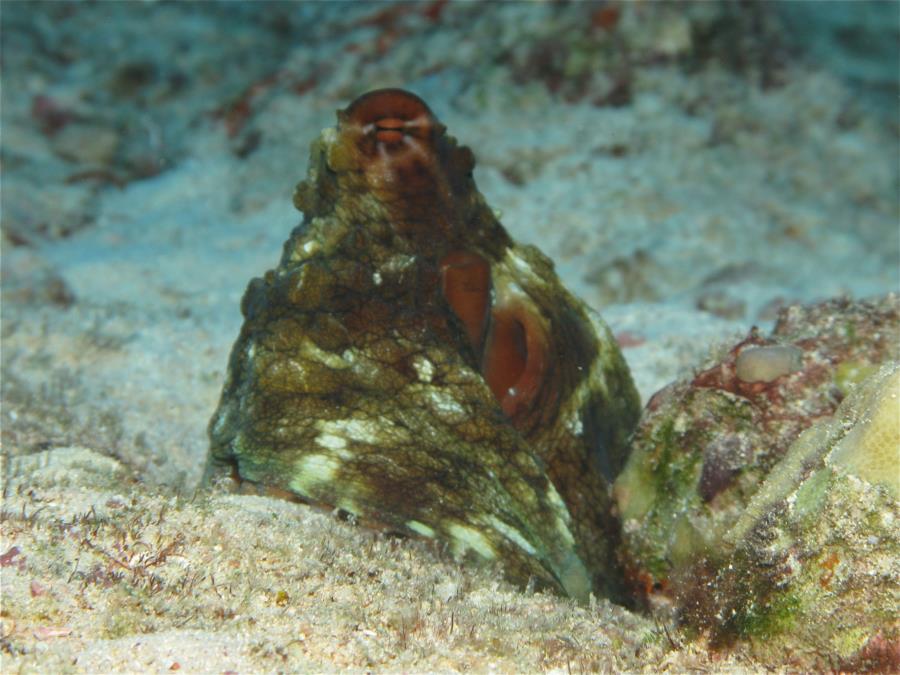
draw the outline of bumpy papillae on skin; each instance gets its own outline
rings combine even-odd
[[[348,150],[350,168],[361,170],[366,179],[368,190],[391,210],[391,220],[398,232],[414,237],[421,237],[422,244],[435,240],[449,241],[465,234],[458,229],[457,198],[470,190],[474,157],[468,148],[452,146],[448,143],[444,127],[421,99],[406,91],[395,89],[383,89],[364,94],[338,115],[341,145]]]
[[[371,92],[357,99],[340,116],[340,130],[343,138],[354,145],[360,155],[368,160],[365,170],[374,188],[408,195],[402,202],[392,197],[387,201],[399,203],[399,209],[415,211],[415,204],[431,201],[431,207],[443,204],[446,211],[452,198],[452,173],[461,169],[470,172],[467,148],[461,151],[465,156],[459,166],[453,166],[446,147],[442,143],[445,129],[422,100],[407,91],[390,89]],[[439,259],[440,288],[445,300],[462,325],[481,366],[481,371],[490,389],[514,423],[523,419],[544,383],[547,341],[538,323],[521,304],[498,305],[492,301],[491,271],[489,262],[476,251],[458,249],[449,251]],[[397,222],[408,223],[415,221],[398,213]],[[451,242],[458,234],[449,229],[446,233]]]
[[[528,297],[499,293],[492,283],[492,266],[512,244],[499,222],[484,234],[479,221],[464,210],[470,195],[478,193],[470,177],[475,162],[470,150],[448,142],[443,126],[419,98],[401,90],[382,90],[363,95],[339,115],[340,143],[353,146],[369,189],[385,204],[399,234],[414,241],[421,257],[430,258],[437,267],[438,293],[460,323],[481,374],[504,414],[526,437],[546,447],[547,470],[566,502],[584,537],[615,537],[608,527],[596,519],[598,505],[604,503],[604,486],[593,465],[591,446],[575,452],[558,434],[558,412],[561,401],[577,384],[574,377],[583,378],[596,354],[593,335],[576,312],[568,313],[546,306],[558,300],[550,297],[537,304]],[[541,319],[535,311],[560,317],[559,325]],[[564,354],[568,364],[554,363],[552,359]],[[594,429],[585,429],[585,439],[593,438]],[[478,249],[498,241],[500,245],[492,249]]]
[[[607,391],[589,378],[603,348],[582,306],[558,283],[550,263],[535,250],[515,245],[474,186],[472,151],[457,145],[421,99],[401,90],[382,90],[364,95],[338,114],[338,125],[313,145],[309,178],[298,186],[294,204],[305,214],[304,225],[290,236],[280,268],[251,283],[242,305],[246,321],[233,351],[223,399],[210,427],[213,461],[238,463],[242,479],[286,489],[312,502],[346,509],[361,519],[382,519],[389,527],[423,533],[409,522],[424,524],[447,542],[461,542],[454,529],[462,525],[487,537],[497,556],[518,579],[554,577],[568,593],[583,597],[592,583],[607,584],[615,531],[608,509],[607,483],[597,467],[596,455],[606,447],[623,447],[620,430],[638,411],[630,380]],[[587,574],[603,574],[585,583]]]
[[[556,431],[560,399],[574,389],[573,369],[581,379],[595,355],[593,339],[576,314],[559,313],[560,323],[542,321],[535,311],[553,314],[552,297],[536,305],[527,297],[499,294],[492,284],[492,266],[512,244],[500,224],[482,234],[477,218],[464,211],[470,196],[478,193],[470,176],[475,162],[470,149],[450,144],[443,126],[420,98],[401,90],[382,90],[363,95],[339,115],[340,143],[354,146],[359,166],[372,193],[378,195],[398,233],[413,242],[421,257],[431,259],[438,269],[438,291],[459,322],[475,357],[475,363],[503,412],[526,437],[547,446],[548,471],[557,487],[562,490],[573,516],[586,531],[599,526],[592,516],[604,497],[588,450],[571,453]],[[568,364],[553,363],[554,354],[565,354]],[[498,242],[497,248],[481,250],[477,247]],[[585,438],[590,438],[593,430],[585,430]]]

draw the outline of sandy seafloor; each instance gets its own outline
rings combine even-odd
[[[374,87],[404,86],[424,97],[451,133],[477,153],[476,183],[515,239],[536,244],[555,261],[561,279],[604,317],[618,336],[643,398],[700,365],[707,354],[757,325],[768,329],[779,306],[846,294],[860,298],[900,290],[899,165],[895,42],[899,5],[888,1],[848,19],[838,3],[809,3],[813,17],[733,6],[624,3],[617,14],[591,3],[308,4],[2,3],[2,419],[4,506],[2,557],[2,672],[442,670],[511,671],[743,669],[762,665],[686,643],[657,622],[599,601],[585,608],[556,597],[523,593],[501,581],[498,571],[459,567],[441,551],[371,533],[301,505],[252,496],[195,493],[206,455],[206,426],[220,391],[229,349],[240,328],[239,300],[248,281],[276,264],[286,236],[301,218],[290,203],[293,187],[305,174],[309,144],[355,96]],[[850,21],[865,38],[833,42]]]

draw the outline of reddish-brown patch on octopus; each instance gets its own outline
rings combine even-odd
[[[538,317],[519,303],[491,309],[491,273],[489,261],[481,255],[455,247],[452,242],[465,241],[469,235],[467,219],[455,210],[470,186],[474,159],[470,150],[447,142],[443,127],[420,97],[401,89],[381,89],[362,95],[339,114],[340,144],[354,159],[347,167],[362,173],[368,189],[389,208],[391,222],[397,233],[418,239],[421,246],[442,251],[438,266],[440,289],[451,310],[462,323],[471,346],[482,362],[482,375],[504,411],[518,427],[527,423],[539,402],[545,400],[549,361],[549,339]]]
[[[386,118],[375,121],[375,136],[377,140],[383,143],[390,144],[396,143],[402,140],[404,136],[404,128],[407,122],[398,118]]]
[[[464,180],[471,172],[458,175],[466,166],[466,152],[452,147],[446,142],[445,129],[418,95],[399,89],[381,89],[362,95],[339,115],[340,148],[345,157],[353,158],[348,167],[359,172],[366,182],[366,188],[390,209],[390,222],[399,233],[422,237],[422,245],[431,244],[436,239],[449,239],[461,226],[457,213],[459,196],[469,185]]]
[[[393,154],[405,154],[416,151],[426,154],[432,150],[435,137],[444,130],[422,98],[404,90],[391,88],[375,90],[361,96],[351,103],[341,116],[341,131],[354,134],[357,148],[364,156],[372,158],[384,153]]]
[[[537,318],[518,303],[507,306],[494,308],[491,317],[491,325],[483,358],[482,367],[484,378],[506,414],[511,418],[514,424],[522,421],[532,410],[535,402],[545,382],[548,363],[548,339]]]
[[[480,352],[490,304],[491,276],[489,264],[481,255],[464,251],[454,251],[444,257],[440,264],[442,292],[450,307],[463,324],[470,342],[476,353]]]

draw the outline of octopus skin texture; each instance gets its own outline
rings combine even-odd
[[[244,324],[232,351],[221,401],[211,421],[207,479],[229,471],[243,481],[312,503],[342,510],[373,526],[446,542],[457,557],[498,561],[513,581],[530,580],[583,600],[591,593],[615,597],[620,590],[614,551],[619,531],[611,511],[609,485],[626,460],[626,440],[639,416],[639,399],[619,349],[606,326],[560,284],[551,262],[535,248],[514,243],[474,185],[474,153],[457,143],[421,98],[397,88],[365,93],[337,115],[337,127],[327,129],[312,143],[307,177],[296,187],[294,202],[305,218],[287,240],[279,266],[250,282],[242,302]]]

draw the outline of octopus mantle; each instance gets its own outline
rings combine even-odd
[[[551,262],[534,247],[515,244],[473,184],[473,152],[455,142],[421,98],[399,89],[366,93],[338,114],[338,127],[326,129],[312,145],[307,178],[298,185],[293,201],[305,218],[287,240],[279,267],[250,282],[241,304],[245,322],[232,352],[220,404],[210,423],[210,476],[227,467],[247,481],[353,514],[364,523],[447,542],[456,556],[500,561],[511,578],[521,581],[531,578],[583,600],[591,591],[612,596],[618,591],[614,554],[617,528],[610,511],[609,484],[625,462],[627,436],[638,419],[639,402],[626,365],[608,329],[559,283]]]

